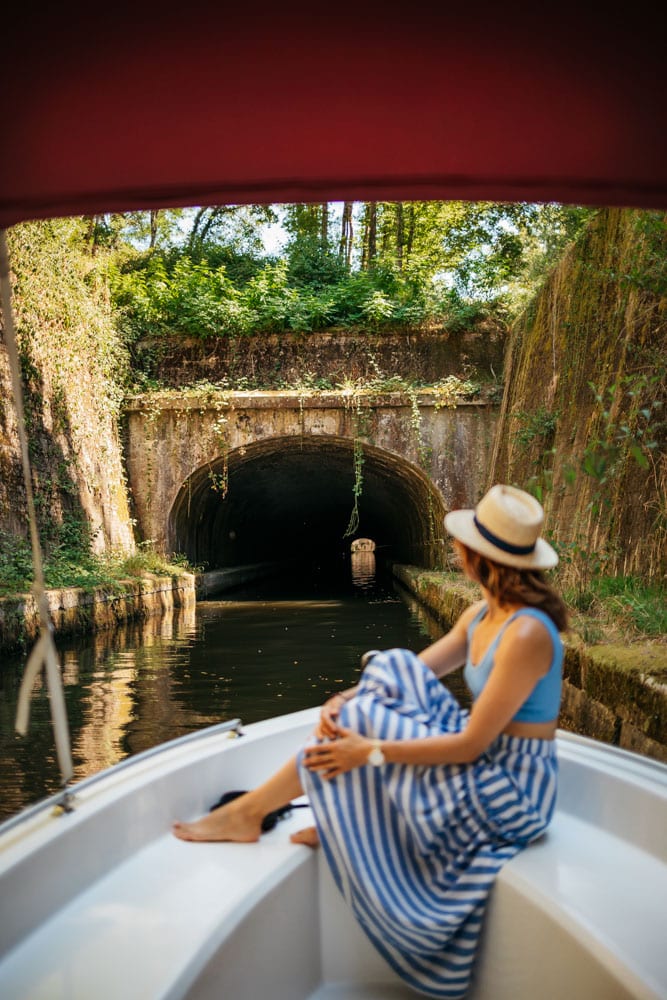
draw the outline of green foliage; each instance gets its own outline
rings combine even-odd
[[[70,516],[53,532],[44,561],[45,584],[49,588],[81,587],[86,588],[115,583],[131,577],[139,577],[147,573],[165,575],[194,570],[183,556],[173,556],[168,560],[154,551],[151,542],[141,544],[135,554],[112,553],[101,556],[92,553],[91,538],[87,527],[81,519]],[[33,582],[33,570],[30,544],[22,537],[0,530],[0,598],[29,592]]]
[[[273,207],[264,205],[220,205],[187,210],[187,214],[191,216],[191,226],[187,243],[190,252],[195,255],[199,253],[209,258],[216,247],[225,247],[238,258],[257,257],[263,249],[259,231],[261,226],[276,222],[277,217]],[[172,244],[179,242],[172,240]]]
[[[278,261],[261,253],[257,225],[275,219],[276,213],[261,206],[230,206],[197,210],[189,240],[159,240],[144,252],[127,242],[131,227],[116,225],[114,238],[119,258],[110,272],[112,290],[123,330],[128,340],[174,332],[203,338],[267,332],[306,331],[342,327],[378,332],[392,328],[416,328],[437,324],[455,333],[468,328],[488,313],[501,314],[527,284],[534,289],[537,278],[584,223],[588,210],[559,206],[505,205],[478,203],[413,202],[409,203],[347,204],[345,220],[337,220],[332,205],[292,205],[283,207],[283,223],[289,239]]]
[[[20,593],[28,589],[32,580],[32,560],[30,546],[27,541],[19,536],[14,535],[0,529],[0,596],[11,594]]]
[[[587,595],[590,590],[591,581],[609,574],[609,567],[613,560],[613,553],[603,546],[591,547],[586,537],[578,535],[567,541],[562,541],[549,534],[547,539],[559,555],[559,561],[556,576],[562,581],[561,588],[563,592],[567,591],[567,600],[572,606],[585,610]]]
[[[437,283],[424,288],[413,280],[381,269],[342,275],[334,258],[320,258],[320,263],[334,260],[325,276],[323,268],[294,270],[293,259],[267,262],[243,283],[232,281],[224,264],[214,267],[207,259],[194,260],[186,249],[177,256],[152,253],[110,267],[111,286],[122,332],[130,343],[144,336],[179,333],[200,338],[292,331],[309,331],[343,326],[373,331],[438,323],[455,332],[472,324],[488,312],[488,305],[464,302],[456,292]]]
[[[580,630],[583,625],[587,630],[586,635],[591,636],[586,620],[597,622],[600,633],[596,638],[600,642],[603,629],[611,625],[629,638],[645,637],[660,638],[667,634],[667,606],[664,600],[664,592],[660,586],[648,584],[634,576],[612,576],[601,574],[590,578],[585,588],[568,587],[563,590],[564,600],[578,613]]]
[[[667,221],[664,212],[654,212],[638,212],[634,218],[634,228],[637,238],[633,253],[629,256],[628,265],[621,276],[624,283],[659,297],[667,295]]]
[[[345,538],[355,535],[358,530],[360,525],[359,502],[363,492],[363,466],[365,461],[362,441],[358,431],[354,437],[353,448],[354,481],[353,486],[353,506],[346,529],[342,537]]]
[[[597,511],[601,505],[609,503],[608,486],[616,477],[620,469],[629,457],[640,469],[647,470],[659,448],[659,442],[664,433],[665,425],[661,399],[656,397],[662,378],[661,374],[649,375],[641,373],[622,377],[603,391],[590,382],[597,406],[595,429],[591,434],[580,459],[580,470],[596,482],[592,508]],[[568,469],[571,477],[576,473]]]
[[[295,287],[311,287],[318,289],[337,284],[347,276],[347,270],[340,258],[328,244],[323,247],[321,237],[311,233],[307,233],[299,238],[292,238],[286,250],[290,284]]]
[[[553,461],[557,452],[553,445],[560,413],[542,405],[537,410],[531,413],[520,411],[514,414],[520,425],[514,436],[519,449],[532,456],[535,470],[525,483],[525,488],[535,496],[540,502],[544,502],[545,496],[553,484]]]
[[[227,276],[224,266],[211,267],[206,260],[195,261],[184,252],[170,265],[163,255],[151,253],[146,255],[143,269],[136,268],[136,261],[131,268],[115,267],[110,268],[111,289],[118,309],[120,326],[129,341],[137,340],[141,335],[179,332],[200,337],[244,333],[248,324],[247,308],[241,301],[241,294]]]
[[[62,524],[50,525],[49,530],[42,533],[41,544],[44,551],[44,573],[46,586],[53,588],[94,585],[102,580],[95,560],[91,553],[90,538],[87,527],[82,520],[70,514],[66,516]],[[33,571],[30,545],[25,539],[0,531],[0,595],[4,596],[29,591],[33,580]]]
[[[524,448],[529,448],[535,441],[543,448],[551,444],[557,427],[559,414],[542,405],[534,413],[518,412],[516,416],[520,423],[520,427],[515,436],[517,443]]]

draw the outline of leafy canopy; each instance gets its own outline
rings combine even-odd
[[[331,203],[276,206],[224,206],[167,212],[133,213],[96,220],[89,233],[93,245],[97,238],[117,251],[110,270],[112,291],[124,333],[130,341],[144,335],[177,334],[207,338],[267,332],[304,331],[342,326],[375,331],[397,327],[416,328],[437,324],[452,330],[490,311],[511,316],[526,301],[591,215],[591,210],[570,206],[451,202],[412,202],[408,203]],[[280,224],[285,237],[276,253],[266,248],[261,233]]]

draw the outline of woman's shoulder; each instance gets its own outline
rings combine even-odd
[[[480,600],[469,606],[459,617],[457,624],[463,628],[467,629],[470,624],[488,607],[484,600]]]
[[[510,626],[521,626],[523,631],[528,635],[532,632],[539,633],[546,633],[551,636],[558,633],[558,629],[553,620],[547,612],[539,608],[528,605],[522,605],[515,610],[511,615]]]
[[[528,606],[522,606],[515,611],[508,622],[503,639],[510,645],[520,645],[524,647],[525,652],[536,654],[542,651],[551,655],[561,646],[561,639],[555,624],[547,613],[538,609]]]

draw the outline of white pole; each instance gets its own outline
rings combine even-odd
[[[16,728],[23,736],[27,730],[29,715],[29,702],[35,680],[42,666],[45,668],[57,756],[63,785],[67,784],[73,774],[68,723],[59,661],[53,638],[53,628],[50,616],[44,580],[43,563],[35,510],[24,410],[20,368],[11,298],[11,282],[6,232],[0,229],[0,303],[4,320],[4,337],[8,355],[20,446],[30,531],[34,576],[33,590],[39,613],[40,636],[34,647],[25,669],[18,702]]]

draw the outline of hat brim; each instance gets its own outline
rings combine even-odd
[[[505,552],[483,537],[474,524],[474,509],[459,509],[448,513],[444,520],[446,530],[456,539],[475,551],[502,565],[528,569],[550,569],[558,564],[558,555],[549,543],[542,538],[538,539],[532,552],[526,555],[517,555]]]

